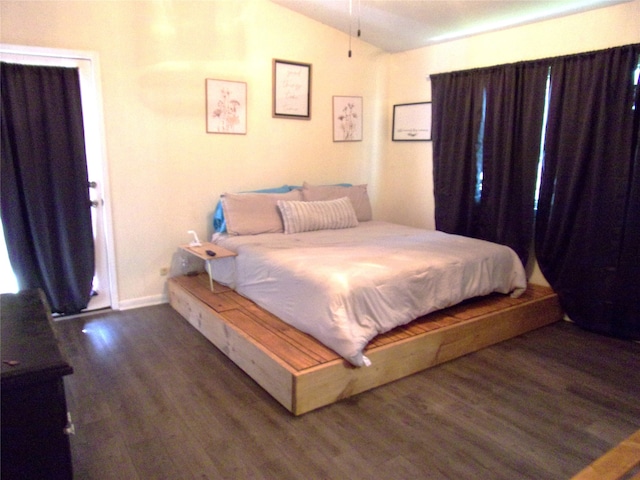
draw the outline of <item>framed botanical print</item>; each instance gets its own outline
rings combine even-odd
[[[243,82],[239,82],[213,79],[206,79],[206,133],[236,134],[247,134],[247,84]]]
[[[363,109],[363,101],[362,97],[356,96],[333,96],[333,141],[336,142],[362,141]]]

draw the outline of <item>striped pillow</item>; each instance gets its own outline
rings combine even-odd
[[[358,225],[357,217],[351,201],[346,197],[327,201],[290,201],[278,200],[277,204],[282,216],[285,234],[297,233],[301,232],[328,229],[338,229],[354,227]]]

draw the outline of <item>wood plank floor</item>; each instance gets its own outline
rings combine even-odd
[[[71,438],[74,467],[77,479],[409,479],[568,479],[640,428],[640,345],[591,334],[567,322],[559,322],[376,389],[295,418],[193,328],[168,304],[120,312],[109,312],[56,322],[56,329],[75,371],[64,381],[77,434]]]

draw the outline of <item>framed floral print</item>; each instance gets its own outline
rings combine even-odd
[[[247,84],[243,82],[210,79],[206,79],[206,133],[234,134],[247,134]]]
[[[354,96],[333,96],[333,141],[336,142],[362,141],[363,109],[363,102],[362,97]]]

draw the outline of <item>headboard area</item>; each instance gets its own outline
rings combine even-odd
[[[337,200],[345,197],[349,199],[358,222],[368,221],[372,219],[372,212],[366,184],[356,185],[345,183],[326,185],[314,185],[304,182],[302,186],[292,186],[288,185],[238,193],[223,193],[216,206],[213,218],[214,232],[232,235],[251,235],[263,233],[285,232],[285,226],[278,202],[323,202]],[[342,212],[348,216],[350,212]],[[286,203],[282,205],[291,206]]]

